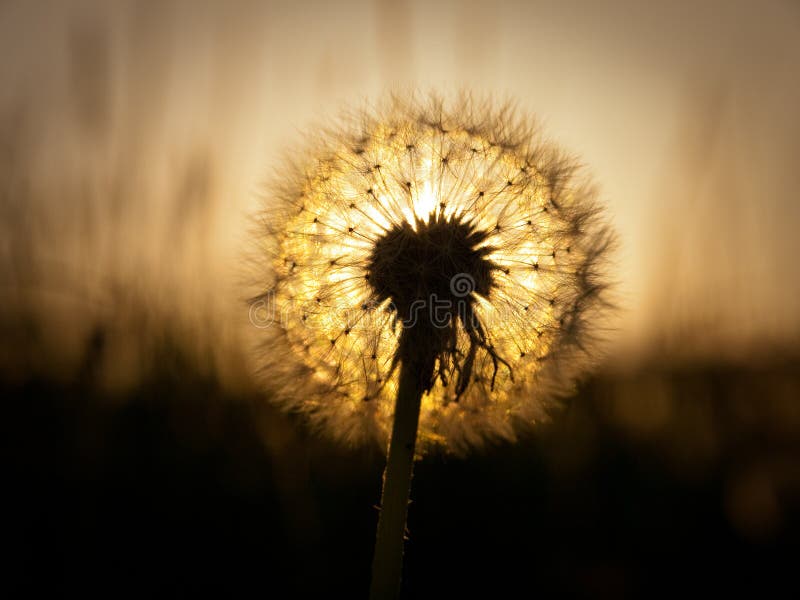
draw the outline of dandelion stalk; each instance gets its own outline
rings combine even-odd
[[[339,128],[322,132],[313,149],[276,176],[259,240],[270,259],[271,286],[257,300],[278,310],[282,327],[268,337],[263,372],[285,408],[307,414],[316,427],[349,444],[390,438],[373,567],[372,598],[394,598],[399,594],[405,524],[414,455],[437,445],[459,454],[493,439],[514,440],[518,429],[542,421],[556,398],[569,392],[578,373],[593,357],[595,332],[600,329],[606,285],[603,269],[613,238],[602,222],[592,188],[579,175],[575,163],[554,145],[543,141],[529,121],[517,117],[511,107],[476,102],[467,97],[449,106],[434,96],[426,102],[393,98],[381,111],[365,111]]]
[[[420,406],[423,390],[418,372],[413,362],[404,361],[401,366],[399,384],[381,499],[381,507],[372,566],[372,575],[370,598],[376,600],[399,597],[407,512],[410,491]]]

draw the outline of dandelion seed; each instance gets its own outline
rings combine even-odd
[[[264,245],[269,250],[275,303],[281,308],[282,328],[270,344],[292,351],[271,350],[277,360],[265,367],[273,387],[280,387],[282,372],[287,384],[276,393],[287,408],[305,413],[324,431],[350,443],[374,438],[385,443],[392,429],[379,536],[391,503],[404,524],[413,455],[436,445],[461,453],[490,439],[514,439],[517,427],[540,421],[557,396],[569,390],[576,374],[592,356],[592,341],[604,303],[604,265],[611,241],[590,187],[579,176],[574,162],[555,146],[542,141],[528,121],[515,117],[512,108],[463,100],[447,105],[436,97],[422,102],[393,99],[382,108],[320,135],[317,146],[278,178],[264,216]]]
[[[310,381],[292,377],[280,399],[289,407],[307,413],[322,430],[349,443],[388,439],[399,380],[398,351],[415,300],[427,305],[415,317],[427,316],[431,296],[452,305],[452,327],[433,329],[419,422],[419,452],[437,444],[459,453],[493,438],[514,439],[515,427],[541,420],[557,395],[569,390],[573,377],[591,357],[591,336],[602,305],[603,269],[610,239],[589,186],[578,176],[575,163],[556,147],[542,141],[527,121],[513,117],[510,108],[464,100],[447,107],[438,99],[419,102],[393,99],[383,108],[320,136],[315,148],[278,181],[263,217],[272,245],[275,302],[284,312],[280,342],[298,350],[295,364],[280,367],[286,373],[317,372]],[[464,297],[452,294],[449,281],[463,271],[476,283]],[[566,315],[574,325],[566,333],[557,326]],[[481,385],[464,385],[472,373],[480,377]],[[293,355],[278,353],[284,364]]]

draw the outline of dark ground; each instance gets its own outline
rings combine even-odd
[[[774,361],[766,368],[715,367],[644,370],[634,375],[600,377],[588,382],[560,414],[516,445],[503,445],[466,460],[441,456],[427,457],[415,467],[404,582],[405,597],[642,597],[746,592],[761,597],[797,597],[800,551],[800,365],[795,361]],[[233,596],[362,598],[367,594],[382,467],[381,456],[374,450],[347,451],[309,436],[297,421],[278,414],[259,398],[226,396],[214,380],[174,361],[127,398],[100,398],[85,385],[55,385],[41,379],[2,388],[5,467],[2,588],[16,590],[6,598],[48,594],[52,596],[159,597]]]

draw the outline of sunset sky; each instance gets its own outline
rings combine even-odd
[[[800,235],[800,173],[796,165],[800,150],[800,5],[789,0],[645,3],[633,2],[364,2],[3,2],[0,6],[0,124],[3,138],[16,149],[2,156],[7,195],[0,258],[3,293],[45,322],[57,323],[54,342],[66,356],[84,334],[81,316],[104,307],[76,306],[70,284],[105,295],[108,280],[135,288],[143,301],[183,320],[200,336],[215,336],[215,345],[239,346],[240,254],[248,239],[248,216],[262,201],[263,184],[307,133],[341,112],[395,90],[473,91],[515,101],[521,113],[536,115],[545,134],[576,154],[594,178],[621,240],[616,269],[618,313],[610,334],[613,357],[743,355],[763,346],[795,344],[800,330]]]

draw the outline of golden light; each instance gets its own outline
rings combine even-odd
[[[396,359],[401,333],[410,320],[388,301],[378,301],[370,276],[370,256],[378,241],[392,228],[406,224],[414,229],[431,218],[467,222],[486,237],[478,246],[486,249],[493,269],[491,293],[483,295],[473,288],[463,291],[486,334],[486,345],[476,350],[468,387],[459,395],[453,381],[470,352],[471,339],[462,324],[457,326],[454,352],[438,357],[437,376],[422,400],[419,431],[422,450],[431,443],[446,443],[451,450],[462,451],[491,437],[513,438],[515,425],[540,421],[556,395],[569,389],[574,374],[591,354],[590,328],[598,325],[604,285],[601,270],[610,237],[600,220],[590,185],[578,174],[574,162],[555,147],[542,141],[530,123],[515,116],[510,108],[461,100],[447,107],[442,101],[410,102],[394,98],[373,115],[366,114],[320,136],[317,144],[285,173],[263,216],[267,236],[278,240],[270,249],[277,284],[270,290],[282,317],[279,338],[291,347],[291,353],[274,352],[280,362],[296,362],[295,372],[283,365],[288,380],[281,398],[289,408],[307,413],[328,433],[351,442],[388,437],[399,376]],[[459,294],[438,301],[458,300]],[[424,310],[436,304],[434,297]]]

